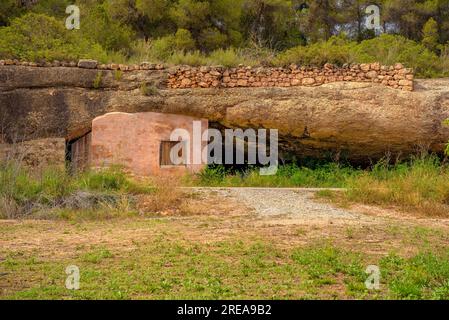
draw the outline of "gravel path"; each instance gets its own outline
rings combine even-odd
[[[262,217],[287,216],[297,219],[353,219],[361,219],[360,215],[340,209],[334,207],[328,204],[320,202],[314,199],[314,194],[316,190],[298,189],[279,189],[247,188],[203,188],[205,189],[198,189],[202,192],[213,192],[221,196],[228,198],[232,198],[255,210],[258,215]]]

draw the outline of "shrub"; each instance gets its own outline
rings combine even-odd
[[[100,61],[107,61],[107,53],[100,45],[92,42],[83,37],[77,30],[71,32],[65,28],[62,21],[40,14],[29,13],[12,21],[10,26],[6,27],[0,28],[0,57],[7,58],[34,61],[41,59],[54,60],[58,60],[86,58],[94,58]]]
[[[106,50],[113,52],[120,52],[126,56],[130,53],[132,43],[135,35],[131,27],[121,22],[121,20],[111,16],[108,10],[108,1],[104,1],[98,2],[96,1],[80,3],[80,9],[82,13],[81,23],[81,27],[79,31],[82,35],[82,37],[93,43],[97,43]]]
[[[349,41],[343,37],[332,37],[330,40],[317,42],[308,46],[298,46],[287,50],[279,54],[274,60],[274,64],[282,66],[288,65],[294,63],[301,65],[306,65],[321,66],[327,63],[331,63],[339,65],[343,65],[345,63],[355,62],[354,56],[350,53],[354,50],[355,43]]]
[[[22,13],[23,9],[24,8],[19,8],[17,5],[17,0],[3,0],[1,1],[0,2],[0,26],[3,26],[8,25],[9,21],[18,15]]]
[[[122,79],[123,73],[121,70],[114,70],[114,78],[116,81],[120,81]]]
[[[234,48],[230,48],[228,49],[219,49],[214,51],[210,53],[209,60],[214,63],[213,64],[226,66],[227,67],[232,67],[242,63],[242,59]]]
[[[432,18],[430,18],[426,23],[423,28],[423,35],[422,44],[428,49],[435,52],[438,47],[439,39],[438,27],[438,23]]]
[[[202,184],[208,185],[212,184],[221,183],[226,176],[227,172],[226,168],[224,166],[220,165],[209,165],[199,173],[198,174],[199,179]]]
[[[93,82],[93,88],[95,89],[99,89],[101,87],[102,81],[102,73],[100,72],[98,72]]]
[[[135,64],[137,63],[138,64],[144,61],[160,61],[160,59],[155,56],[153,48],[153,42],[148,42],[144,40],[137,40],[139,41],[135,41],[132,45],[131,51],[131,55],[128,61]]]
[[[151,52],[150,55],[156,57],[157,59],[164,60],[168,59],[173,52],[174,48],[174,36],[170,35],[171,36],[167,36],[154,40],[151,44],[150,48]]]
[[[199,41],[201,48],[207,51],[211,51],[225,46],[227,41],[227,36],[219,31],[218,29],[214,28],[207,28],[203,30],[202,31],[198,41]]]
[[[415,69],[417,76],[428,78],[433,77],[449,75],[449,58],[442,53],[441,59],[434,53],[421,44],[397,35],[382,34],[381,36],[358,43],[349,41],[342,36],[334,37],[327,41],[322,41],[306,46],[300,46],[292,48],[281,53],[274,60],[275,65],[288,65],[292,63],[303,65],[308,65],[321,66],[328,62],[340,65],[347,63],[360,63],[379,62],[386,65],[391,65],[395,63],[400,62]]]
[[[153,96],[158,94],[158,88],[154,85],[149,85],[145,82],[141,84],[140,90],[143,95],[148,96]]]
[[[165,60],[169,59],[171,55],[175,54],[177,52],[185,53],[191,51],[195,49],[195,43],[189,31],[185,29],[178,29],[175,35],[170,35],[154,40],[149,48],[148,48],[150,52],[149,55],[156,58],[160,60]]]
[[[194,66],[207,65],[222,65],[228,67],[234,67],[240,64],[255,66],[260,65],[262,61],[266,61],[270,60],[270,53],[266,52],[255,52],[248,49],[246,50],[231,48],[225,49],[218,49],[212,52],[208,55],[204,54],[199,51],[187,52],[178,51],[171,55],[167,62],[174,64],[182,64]]]
[[[226,49],[218,49],[210,53],[208,57],[209,63],[215,65],[222,65],[228,67],[234,67],[240,64],[255,66],[260,64],[260,56],[252,56],[249,50],[234,49],[233,47]]]
[[[444,70],[437,55],[429,50],[423,45],[407,39],[401,36],[384,34],[379,37],[372,39],[363,41],[355,47],[354,53],[358,62],[370,62],[377,61],[383,64],[389,65],[400,62],[409,67],[414,68],[418,76],[423,77],[434,77],[444,75],[448,70]]]
[[[205,65],[209,64],[209,61],[205,55],[198,51],[188,52],[177,51],[171,55],[167,60],[169,63],[177,65],[185,65],[196,66]]]
[[[197,175],[199,185],[214,186],[230,186],[253,187],[345,187],[348,180],[352,177],[360,175],[360,171],[350,167],[346,167],[331,163],[313,168],[299,167],[294,164],[280,166],[276,174],[271,176],[261,176],[258,167],[249,167],[245,170],[238,172],[232,172],[221,165],[217,165],[209,166]]]
[[[390,166],[387,162],[381,162],[374,166],[371,172],[367,172],[348,181],[348,190],[346,195],[349,200],[376,205],[395,206],[405,210],[414,210],[425,214],[431,216],[447,215],[449,211],[449,168],[441,164],[439,159],[433,156],[427,156],[425,157],[413,159],[410,163],[398,164],[394,166]]]
[[[87,210],[94,210],[103,205],[113,206],[125,204],[124,198],[131,194],[147,194],[153,192],[151,186],[131,180],[118,168],[111,168],[96,172],[90,171],[70,176],[64,168],[52,167],[38,171],[30,171],[13,160],[8,162],[0,163],[0,218],[13,218],[30,216],[37,217],[48,217],[45,213],[52,209],[59,210],[63,209],[74,210],[80,209]]]
[[[192,37],[190,31],[180,28],[182,29],[178,29],[174,37],[174,47],[176,50],[187,51],[191,51],[195,49],[195,42]]]

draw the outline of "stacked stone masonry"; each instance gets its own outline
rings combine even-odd
[[[414,71],[398,63],[393,66],[384,66],[379,63],[347,65],[340,67],[327,63],[323,68],[309,67],[300,67],[294,64],[286,68],[246,67],[242,65],[235,68],[227,68],[220,66],[205,66],[199,67],[179,66],[168,69],[168,88],[175,89],[198,88],[225,88],[248,87],[281,87],[304,86],[319,86],[327,83],[338,82],[368,82],[381,84],[396,89],[414,91]],[[88,69],[129,71],[146,70],[163,70],[167,68],[162,64],[157,64],[145,62],[133,65],[115,64],[99,64],[94,60],[85,59],[77,62],[58,61],[48,62],[24,62],[16,60],[0,60],[0,65],[16,65],[34,67],[75,67]]]
[[[262,87],[281,87],[304,86],[319,86],[323,84],[335,82],[369,82],[381,84],[396,89],[411,91],[414,89],[414,73],[412,69],[406,68],[401,64],[397,64],[393,66],[383,66],[378,63],[370,64],[355,64],[338,67],[327,63],[323,68],[301,67],[292,64],[289,68],[254,68],[241,66],[237,68],[209,67],[179,67],[171,71],[168,81],[169,88],[209,88]]]

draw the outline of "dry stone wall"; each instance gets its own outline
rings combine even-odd
[[[293,64],[287,68],[273,68],[259,67],[255,68],[241,65],[235,68],[226,68],[222,66],[205,66],[199,67],[179,66],[168,69],[168,76],[167,87],[173,89],[200,88],[225,88],[248,87],[283,87],[306,86],[312,87],[334,82],[368,82],[381,84],[396,89],[414,91],[414,69],[404,67],[400,62],[392,66],[384,66],[379,63],[370,64],[347,64],[341,67],[327,63],[323,68],[309,67],[301,67]],[[77,62],[72,61],[34,62],[23,62],[16,60],[0,60],[0,66],[18,65],[32,67],[75,67],[87,69],[131,71],[144,70],[163,70],[167,68],[162,64],[157,64],[145,62],[133,65],[115,64],[99,64],[94,60],[85,59]]]
[[[171,71],[168,81],[169,88],[201,88],[220,87],[224,88],[247,87],[281,87],[304,86],[319,86],[323,84],[334,82],[367,82],[378,83],[396,89],[411,91],[414,89],[414,73],[412,69],[406,68],[401,64],[397,64],[393,66],[383,66],[378,63],[370,64],[355,64],[338,67],[327,63],[323,68],[301,67],[292,64],[289,68],[254,68],[241,66],[237,68],[209,67],[191,67],[183,66]]]

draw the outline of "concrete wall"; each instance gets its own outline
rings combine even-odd
[[[187,172],[196,172],[203,168],[203,164],[192,164],[184,166],[160,166],[160,146],[162,141],[170,141],[171,132],[178,128],[187,130],[193,138],[193,121],[201,121],[201,128],[203,133],[208,127],[208,121],[187,116],[155,113],[151,112],[130,114],[117,112],[112,112],[96,118],[92,121],[91,163],[92,167],[98,167],[114,165],[120,165],[137,175],[144,176],[166,174],[183,174]],[[191,163],[193,163],[193,143],[190,143],[191,147]],[[208,143],[202,143],[203,148]]]

